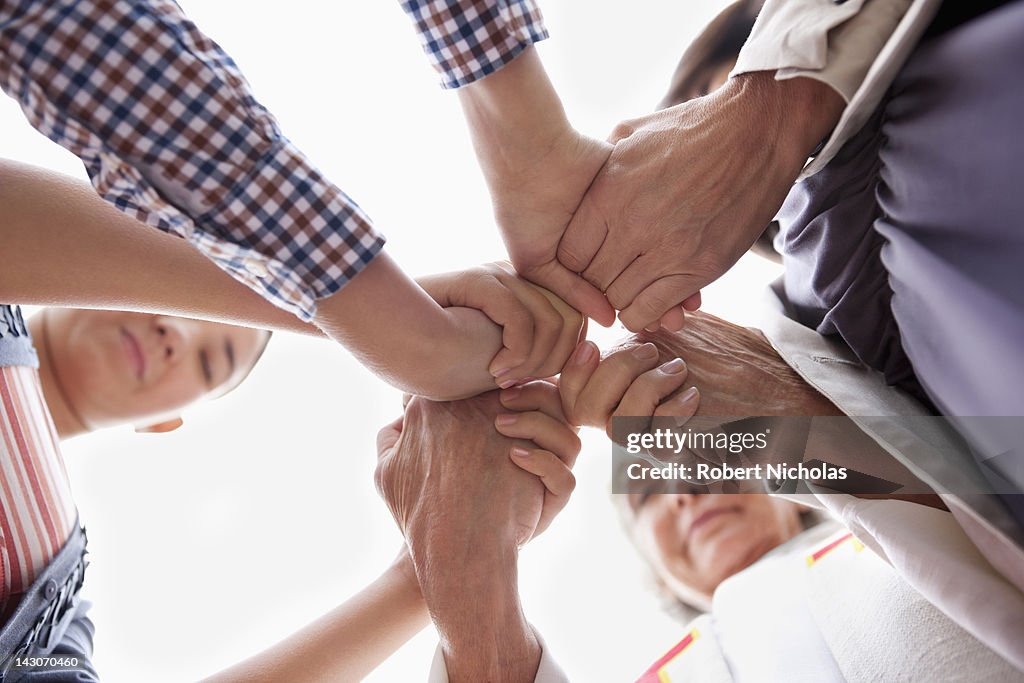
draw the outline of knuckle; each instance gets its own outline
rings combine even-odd
[[[613,283],[606,292],[607,299],[613,308],[620,311],[626,308],[632,303],[632,299],[628,298],[624,291],[624,288]]]
[[[620,139],[628,137],[635,132],[635,121],[631,120],[626,120],[618,123],[613,129],[610,137],[614,139]]]
[[[578,435],[574,432],[570,431],[571,436],[570,443],[570,455],[578,455],[581,450],[582,446],[582,442]]]
[[[558,247],[557,254],[557,258],[565,267],[574,272],[579,272],[584,269],[589,262],[588,255],[580,248],[576,246],[568,246],[563,243]]]

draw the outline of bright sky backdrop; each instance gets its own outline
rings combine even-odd
[[[372,485],[375,430],[398,415],[400,395],[354,362],[341,348],[327,342],[278,334],[249,381],[233,394],[188,413],[185,428],[168,435],[137,435],[127,428],[72,440],[64,450],[93,553],[87,584],[97,628],[95,661],[106,682],[153,683],[198,679],[269,645],[349,597],[374,578],[392,560],[402,541]],[[313,1],[181,0],[186,12],[233,56],[288,135],[339,185],[363,206],[389,238],[388,251],[412,274],[446,271],[504,256],[454,93],[441,91],[396,0]],[[521,554],[521,587],[526,612],[574,681],[631,681],[681,636],[681,627],[664,614],[609,502],[610,447],[601,433],[588,432],[577,468],[578,486],[573,501],[553,527]],[[575,126],[603,138],[618,121],[647,113],[660,98],[683,48],[723,5],[723,0],[634,0],[628,3],[575,0],[542,0],[552,38],[540,46],[541,56]],[[0,100],[0,155],[84,177],[80,162],[30,129],[12,100]],[[779,271],[749,255],[728,276],[704,292],[705,309],[732,320],[752,324],[760,288]],[[423,680],[437,640],[429,628],[377,671],[369,680],[385,682]],[[596,329],[590,335],[605,347],[625,331]]]

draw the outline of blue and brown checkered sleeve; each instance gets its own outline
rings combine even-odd
[[[510,62],[529,46],[548,37],[539,6],[532,0],[402,0],[401,5],[414,22],[419,35],[423,49],[442,78],[442,86],[446,88],[458,88],[491,74]]]
[[[171,0],[132,1],[128,0],[23,0],[0,4],[0,86],[20,103],[32,125],[82,159],[98,192],[108,201],[142,222],[189,240],[223,269],[281,307],[308,321],[315,314],[316,300],[333,294],[355,276],[382,248],[384,241],[356,203],[330,182],[284,137],[272,115],[260,105],[235,63],[218,45],[203,34]]]

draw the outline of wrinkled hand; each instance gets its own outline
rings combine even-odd
[[[540,646],[524,617],[517,591],[517,547],[544,528],[569,494],[563,490],[554,501],[539,478],[511,463],[511,458],[547,464],[556,459],[571,464],[580,448],[574,431],[558,418],[557,404],[545,398],[520,401],[515,421],[507,419],[495,391],[475,398],[438,404],[417,398],[408,402],[404,416],[380,431],[378,438],[377,486],[406,538],[419,583],[441,640],[449,681],[532,680],[540,658]],[[552,475],[538,473],[553,490]],[[498,434],[496,425],[516,438]]]
[[[697,309],[700,289],[722,275],[750,247],[776,213],[812,149],[837,120],[843,100],[827,86],[802,78],[779,82],[764,72],[734,78],[710,95],[619,125],[609,138],[616,146],[571,220],[558,248],[558,260],[570,271],[581,273],[594,287],[604,292],[625,326],[635,332],[661,324],[672,331],[683,325],[682,307]]]
[[[564,423],[559,406],[547,394],[531,392],[515,404],[515,414],[503,409],[496,392],[461,401],[438,403],[414,397],[407,405],[403,417],[383,428],[378,435],[378,465],[375,476],[376,484],[409,544],[414,561],[457,545],[464,550],[476,545],[481,549],[497,545],[504,549],[518,547],[543,530],[571,492],[574,482],[563,478],[554,485],[559,500],[545,500],[545,486],[537,477],[522,471],[509,458],[547,463],[554,459],[572,465],[581,447],[573,429]],[[542,465],[542,477],[549,469]],[[496,426],[508,435],[498,433]]]
[[[831,415],[843,414],[831,402],[801,378],[778,354],[760,331],[742,327],[703,312],[697,312],[688,316],[686,327],[677,332],[660,331],[656,333],[641,332],[626,339],[618,347],[623,350],[634,350],[651,342],[657,349],[660,363],[677,358],[685,358],[688,371],[687,380],[700,390],[699,415],[718,416]]]
[[[505,387],[527,378],[552,376],[557,373],[586,331],[585,318],[557,296],[520,278],[508,262],[497,262],[460,271],[418,278],[418,284],[442,307],[466,307],[480,310],[492,321],[502,327],[502,348],[489,364],[489,371],[499,386]]]
[[[604,428],[611,439],[613,417],[672,417],[682,419],[692,416],[696,411],[700,401],[699,393],[695,387],[680,391],[687,381],[688,371],[686,364],[680,357],[662,362],[655,344],[644,343],[613,351],[601,359],[597,347],[591,342],[584,342],[579,345],[560,375],[559,390],[564,412],[573,424]]]

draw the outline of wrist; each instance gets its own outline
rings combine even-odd
[[[836,126],[845,107],[845,101],[833,88],[821,81],[806,77],[776,80],[774,72],[763,71],[744,74],[732,78],[729,82],[737,102],[751,118],[766,122],[761,129],[767,141],[774,141],[778,158],[784,166],[801,168],[808,158]]]
[[[490,183],[531,168],[541,159],[566,142],[574,133],[557,94],[552,85],[534,48],[530,47],[503,69],[459,90],[460,99],[472,134],[474,145],[484,173]]]
[[[437,581],[429,581],[430,588],[425,590],[428,605],[439,634],[450,681],[511,681],[532,680],[540,660],[540,646],[523,613],[518,593],[517,552],[512,548],[502,548],[491,552],[478,552],[464,562],[448,564],[459,568],[458,572],[438,572]]]
[[[434,381],[437,389],[430,398],[434,400],[455,400],[476,395],[495,388],[494,380],[488,369],[490,362],[502,347],[502,330],[481,311],[463,307],[452,307],[443,310],[446,316],[445,333],[440,344],[435,342],[434,362],[440,376]]]
[[[407,599],[422,601],[422,593],[416,574],[416,570],[409,551],[404,545],[402,550],[398,556],[385,572],[388,581]]]

